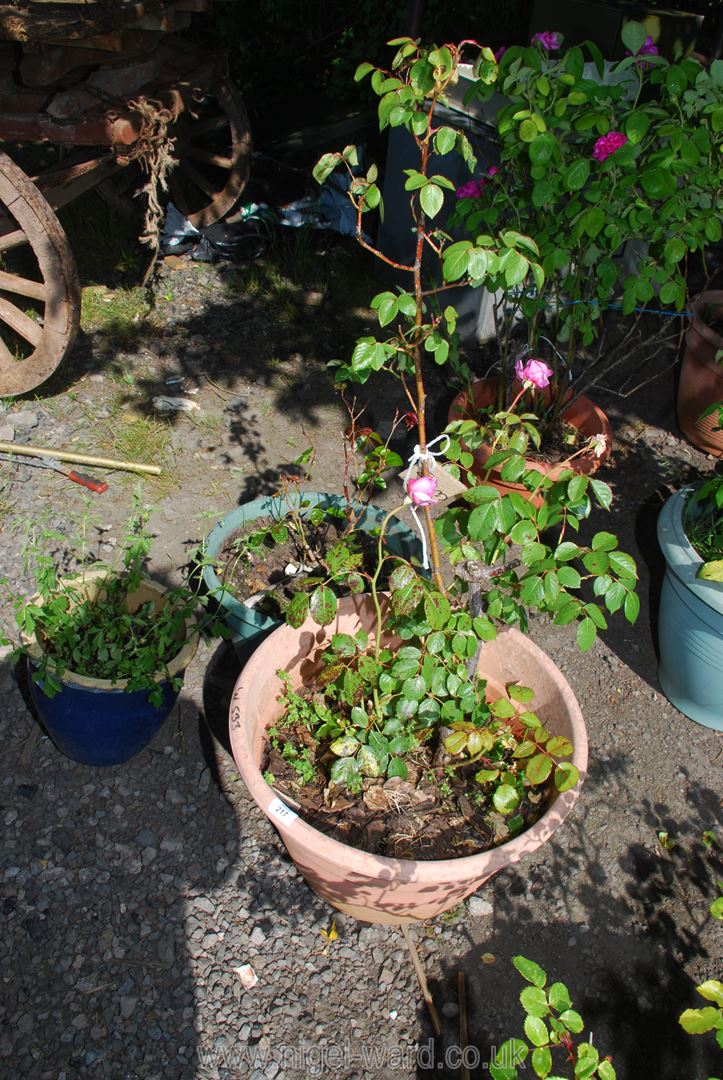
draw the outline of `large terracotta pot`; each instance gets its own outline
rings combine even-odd
[[[707,310],[716,309],[718,319],[723,319],[723,290],[714,290],[702,294],[691,306],[693,315],[685,336],[685,344],[677,398],[677,411],[679,426],[687,438],[699,448],[717,456],[723,455],[723,431],[717,430],[717,412],[702,419],[701,415],[710,405],[723,401],[723,363],[715,360],[716,351],[723,350],[723,337],[705,321]]]
[[[535,690],[535,707],[551,732],[571,738],[574,746],[573,762],[581,772],[581,780],[570,792],[556,793],[546,812],[531,828],[503,845],[480,854],[455,859],[422,861],[402,860],[373,855],[323,835],[283,804],[261,774],[266,729],[280,718],[277,698],[283,686],[276,670],[287,671],[294,689],[309,681],[320,666],[320,657],[333,632],[353,633],[361,627],[370,631],[375,617],[369,596],[343,598],[336,622],[323,630],[310,621],[297,630],[283,625],[261,644],[243,670],[235,686],[230,708],[230,737],[232,752],[241,776],[254,800],[277,828],[294,862],[312,889],[338,909],[368,922],[399,924],[427,919],[452,909],[493,875],[539,848],[563,822],[577,801],[587,764],[587,735],[581,711],[569,685],[551,660],[525,636],[513,629],[502,630],[495,641],[484,644],[479,666],[481,674],[502,685],[517,680]]]
[[[573,459],[567,467],[580,474],[591,474],[597,471],[610,452],[612,445],[612,428],[606,415],[590,398],[580,394],[563,413],[564,420],[579,430],[585,438],[604,433],[606,440],[606,451],[600,456],[586,452]],[[470,394],[465,390],[455,398],[449,409],[449,422],[472,417],[480,410],[495,405],[499,383],[498,376],[475,381],[471,386],[472,405],[470,405]],[[484,445],[473,451],[474,463],[472,470],[479,479],[493,486],[503,494],[517,492],[538,506],[542,500],[538,497],[533,498],[529,489],[524,485],[503,480],[497,467],[490,469],[485,465],[491,454],[491,447]],[[531,457],[526,459],[528,468],[547,475],[553,480],[557,479],[563,470],[563,465],[551,464]]]

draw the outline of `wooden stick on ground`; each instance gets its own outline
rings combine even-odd
[[[458,995],[459,1017],[459,1035],[461,1058],[461,1080],[470,1080],[470,1071],[467,1062],[468,1031],[467,1014],[466,989],[465,975],[463,971],[458,971]]]
[[[74,463],[154,475],[161,475],[161,466],[140,463],[123,461],[48,448],[19,444],[0,442],[0,451],[9,453],[19,457],[49,457]]]
[[[442,1036],[442,1024],[428,985],[424,970],[406,924],[401,924],[401,930],[408,948],[418,980],[432,1023],[435,1035]]]

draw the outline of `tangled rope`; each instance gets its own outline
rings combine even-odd
[[[128,107],[141,116],[141,128],[137,140],[118,159],[121,164],[127,164],[131,161],[138,161],[149,179],[136,193],[135,197],[146,197],[146,206],[143,231],[139,239],[157,254],[160,234],[160,225],[165,212],[160,200],[160,193],[168,191],[168,175],[178,162],[174,155],[176,137],[168,134],[169,127],[176,121],[182,108],[180,104],[169,106],[158,100],[142,96],[128,103]]]

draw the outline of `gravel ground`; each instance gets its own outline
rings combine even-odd
[[[601,1051],[611,1055],[623,1080],[703,1080],[717,1071],[712,1038],[685,1036],[676,1023],[681,1009],[701,1003],[693,986],[706,977],[721,977],[721,935],[706,913],[721,878],[721,737],[684,719],[658,692],[652,627],[662,571],[653,536],[663,489],[712,464],[675,435],[670,371],[630,399],[600,394],[617,430],[615,460],[604,474],[618,495],[612,528],[640,562],[643,611],[636,627],[619,624],[584,657],[578,654],[572,632],[535,623],[533,634],[559,664],[580,700],[589,730],[592,767],[577,809],[552,842],[523,864],[501,874],[452,915],[412,929],[444,1021],[444,1037],[435,1041],[400,931],[336,917],[337,940],[327,940],[334,913],[305,887],[268,822],[251,803],[225,748],[226,703],[238,666],[228,646],[202,646],[189,670],[179,705],[149,748],[123,767],[87,768],[65,758],[38,729],[6,656],[0,660],[3,851],[0,890],[3,918],[0,1077],[45,1079],[206,1080],[459,1076],[457,979],[462,970],[467,979],[471,1076],[482,1077],[493,1046],[521,1030],[520,981],[509,961],[517,952],[531,957],[567,984]],[[124,335],[112,324],[85,334],[48,387],[0,410],[0,439],[117,454],[119,433],[138,427],[156,393],[186,396],[201,408],[169,424],[162,482],[145,484],[157,536],[153,566],[161,578],[173,578],[214,516],[275,483],[279,465],[315,441],[317,485],[338,490],[336,460],[343,417],[322,376],[323,363],[369,324],[369,314],[347,303],[333,266],[331,298],[291,286],[271,303],[244,290],[244,271],[190,264],[161,268],[156,309]],[[0,571],[22,595],[31,587],[19,556],[24,521],[63,526],[86,503],[83,491],[50,471],[2,464],[0,475]],[[108,472],[109,493],[92,497],[102,555],[109,556],[130,503],[133,480]],[[700,835],[717,828],[717,844],[708,850]],[[658,833],[667,832],[674,846],[662,848]],[[249,987],[247,964],[259,980]]]

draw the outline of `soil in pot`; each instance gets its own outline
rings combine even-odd
[[[216,561],[216,571],[225,589],[243,603],[269,618],[280,619],[295,595],[300,591],[309,592],[320,584],[329,584],[337,595],[359,590],[360,574],[372,574],[376,565],[377,551],[377,538],[362,530],[349,530],[344,516],[327,514],[319,524],[305,522],[303,533],[272,517],[259,518],[251,525],[242,527],[227,538]],[[334,574],[342,575],[342,581],[329,581]]]
[[[495,809],[489,792],[475,778],[480,763],[452,769],[434,765],[434,757],[429,747],[421,747],[414,761],[407,760],[407,778],[365,778],[360,792],[337,791],[330,795],[326,779],[316,763],[324,756],[324,749],[316,747],[305,726],[283,730],[282,740],[272,733],[265,757],[265,777],[287,804],[292,805],[308,824],[336,840],[372,854],[401,859],[426,860],[452,859],[477,854],[503,844],[536,822],[549,804],[552,789],[549,784],[529,788],[514,814],[506,816]]]

